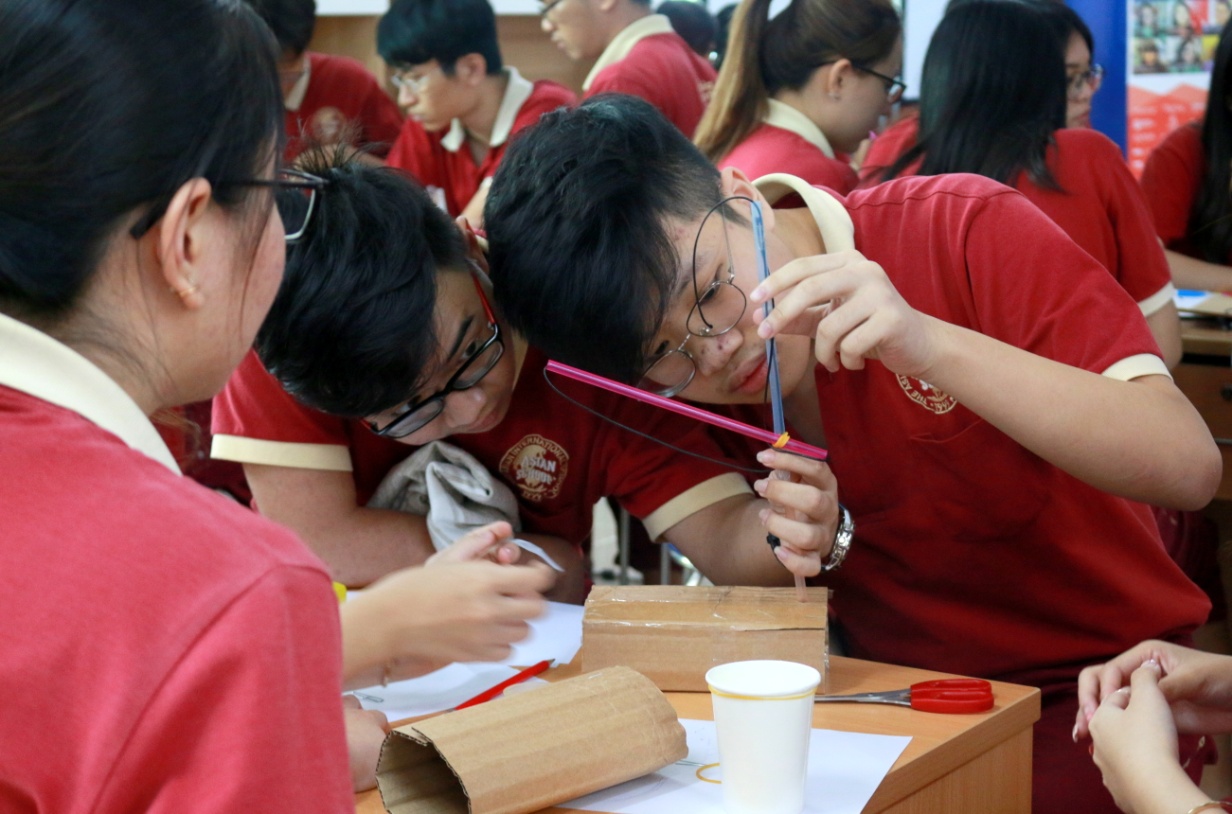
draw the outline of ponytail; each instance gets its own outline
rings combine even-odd
[[[723,65],[719,73],[712,98],[694,137],[694,142],[705,156],[716,164],[760,125],[767,112],[769,94],[763,79],[761,51],[765,32],[768,26],[771,0],[744,0],[735,11],[730,29]]]

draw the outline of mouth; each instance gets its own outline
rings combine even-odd
[[[765,388],[769,372],[768,359],[763,351],[739,366],[731,378],[731,388],[733,392],[747,395],[761,392]]]
[[[494,408],[482,419],[472,424],[465,430],[465,434],[478,434],[486,432],[496,427],[500,422],[503,417],[500,410]]]

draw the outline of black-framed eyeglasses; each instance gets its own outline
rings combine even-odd
[[[316,207],[317,193],[328,185],[327,180],[308,173],[292,169],[281,169],[273,179],[251,179],[234,183],[239,186],[263,186],[275,188],[275,201],[284,227],[286,243],[294,243],[301,239],[306,231]]]
[[[547,18],[550,12],[564,0],[548,0],[548,2],[543,3],[539,11],[541,19]]]
[[[495,366],[503,356],[504,347],[499,325],[477,274],[472,270],[472,278],[481,301],[492,334],[466,357],[464,362],[441,389],[429,397],[408,405],[383,427],[378,427],[375,422],[367,422],[370,429],[377,435],[388,438],[399,439],[414,433],[436,419],[444,410],[446,397],[452,393],[469,389],[476,386]]]
[[[686,337],[678,347],[658,354],[647,365],[638,383],[639,388],[667,397],[675,396],[689,385],[697,373],[696,361],[686,347],[691,338],[713,338],[730,332],[742,319],[747,307],[747,299],[743,291],[734,284],[735,273],[729,222],[750,223],[749,210],[753,200],[743,196],[732,196],[714,205],[703,218],[694,241],[691,262],[694,302],[686,319]],[[711,281],[703,288],[697,279],[697,254],[702,235],[715,217],[720,221],[726,265],[720,262]]]
[[[907,87],[906,83],[896,77],[891,77],[864,66],[853,63],[852,64],[855,69],[880,79],[886,86],[886,100],[888,104],[893,104],[901,99]]]
[[[275,192],[275,202],[283,223],[287,243],[294,243],[303,237],[315,209],[317,193],[328,185],[328,180],[299,170],[281,169],[270,179],[251,179],[221,183],[220,186],[253,186],[272,187]],[[170,195],[152,207],[130,230],[130,235],[137,240],[145,235],[165,213],[170,201]]]
[[[1094,63],[1089,69],[1080,73],[1067,77],[1067,93],[1070,98],[1080,98],[1085,90],[1089,89],[1092,94],[1101,88],[1104,71],[1103,66]]]

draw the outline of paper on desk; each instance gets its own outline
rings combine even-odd
[[[910,741],[908,736],[887,736],[814,729],[811,734],[804,812],[808,814],[859,814]],[[561,804],[560,808],[607,812],[611,814],[661,814],[666,811],[723,812],[721,786],[700,781],[696,776],[697,766],[674,764],[649,775]],[[689,747],[687,761],[705,765],[719,760],[714,722],[682,719]],[[720,767],[707,772],[707,777],[722,779]]]
[[[500,663],[525,667],[553,658],[558,666],[571,662],[581,645],[583,606],[549,601],[547,611],[543,616],[530,621],[531,632],[528,638],[514,645],[511,655]]]
[[[450,709],[516,674],[515,666],[529,666],[545,659],[555,659],[558,665],[570,662],[581,645],[582,607],[549,601],[548,611],[542,617],[530,621],[531,634],[528,638],[514,645],[511,656],[500,663],[455,663],[422,677],[362,689],[354,693],[366,709],[379,709],[392,721],[421,716]],[[524,686],[543,683],[541,679],[530,679]]]

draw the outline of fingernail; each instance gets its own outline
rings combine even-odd
[[[772,464],[775,459],[775,453],[771,450],[763,450],[756,454],[757,460],[761,463],[768,465]]]
[[[754,482],[753,487],[756,492],[760,495],[764,496],[767,485],[767,479],[761,479]]]
[[[1088,748],[1088,754],[1093,757],[1094,749],[1094,745],[1095,744],[1091,743]]]
[[[1073,728],[1072,733],[1072,738],[1073,742],[1077,743],[1078,739],[1078,724],[1076,723]]]
[[[1090,704],[1084,705],[1083,711],[1086,721],[1089,723],[1095,713],[1096,709],[1094,705]]]
[[[758,336],[762,338],[770,338],[772,334],[772,328],[769,321],[763,321],[758,327]]]
[[[763,525],[766,523],[769,517],[770,513],[769,509],[761,509],[759,512],[759,518]]]
[[[1144,662],[1143,666],[1148,667],[1155,670],[1160,670],[1161,668],[1159,663],[1156,659],[1152,658]]]
[[[757,303],[762,302],[766,296],[765,290],[760,285],[751,291],[749,297],[750,301]]]

